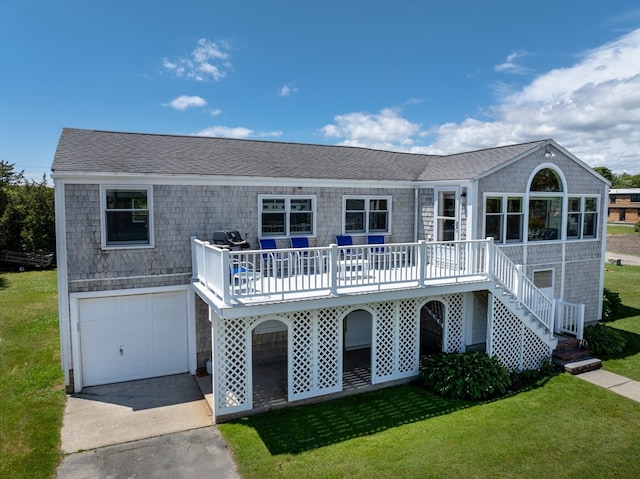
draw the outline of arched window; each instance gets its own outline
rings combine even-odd
[[[529,194],[528,241],[544,241],[561,239],[561,235],[563,224],[563,182],[557,172],[550,168],[543,168],[535,174],[530,185]]]

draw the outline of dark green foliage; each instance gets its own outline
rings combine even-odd
[[[640,232],[640,221],[638,221],[634,226],[634,231],[636,232]]]
[[[595,355],[608,355],[617,354],[622,352],[626,344],[625,340],[617,330],[601,323],[585,328],[584,333],[584,339],[587,348]]]
[[[464,353],[443,353],[425,358],[423,362],[422,378],[427,389],[446,397],[454,399],[462,399],[483,400],[505,394],[511,385],[511,377],[509,372],[495,357],[490,358],[484,352],[476,351]]]
[[[12,172],[12,166],[2,163],[0,169],[0,250],[6,250],[25,252],[54,252],[55,246],[54,190],[47,185],[46,176],[39,183],[34,181],[26,182],[21,175]]]
[[[532,385],[541,379],[550,377],[554,375],[558,372],[554,366],[550,359],[545,359],[542,363],[540,368],[538,369],[511,370],[510,374],[512,385],[512,389],[525,387]]]
[[[604,287],[603,294],[603,304],[602,321],[611,321],[619,318],[623,307],[621,299],[618,293],[610,290]]]

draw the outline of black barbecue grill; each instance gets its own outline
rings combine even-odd
[[[232,250],[248,249],[250,245],[247,241],[243,239],[238,231],[234,230],[224,230],[222,231],[215,231],[213,234],[213,244],[220,246],[225,246]]]

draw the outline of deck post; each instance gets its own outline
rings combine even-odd
[[[338,267],[338,256],[339,258],[338,245],[336,244],[330,244],[329,267],[329,284],[330,294],[336,297],[337,293]]]
[[[426,268],[428,263],[427,254],[427,242],[424,240],[418,240],[418,264],[417,262],[418,269],[418,280],[420,286],[425,286],[426,282]]]
[[[222,286],[222,299],[225,304],[230,304],[230,298],[231,278],[230,257],[230,253],[228,249],[223,249],[221,252],[221,262],[220,275],[221,273],[220,283]]]
[[[485,257],[486,259],[486,263],[485,267],[487,275],[493,280],[495,280],[495,252],[494,237],[487,237],[487,253]]]

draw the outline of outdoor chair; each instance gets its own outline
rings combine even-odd
[[[303,272],[307,272],[310,270],[318,271],[318,267],[321,266],[322,256],[318,251],[310,252],[307,250],[310,246],[308,237],[290,237],[291,248],[305,249],[305,251],[295,252],[296,268]],[[324,268],[320,268],[320,270],[324,270]]]
[[[281,253],[277,251],[278,249],[275,239],[269,238],[265,239],[258,239],[260,245],[262,250],[270,250],[262,254],[263,270],[270,271],[276,276],[279,274],[283,275],[285,268],[288,268],[289,260],[289,256]]]
[[[351,235],[336,235],[336,242],[338,246],[353,246],[353,239]],[[354,259],[362,256],[361,253],[356,250],[353,250],[349,248],[343,249],[343,256]]]
[[[245,292],[255,292],[255,281],[260,278],[260,273],[256,271],[254,265],[247,261],[243,261],[233,260],[230,264],[230,273],[233,287]]]

